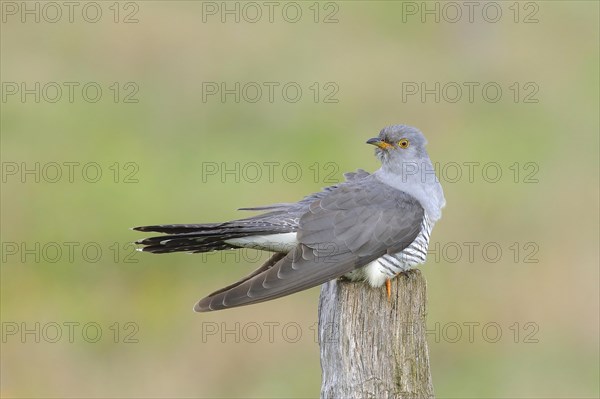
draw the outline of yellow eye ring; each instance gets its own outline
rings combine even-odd
[[[398,146],[401,148],[405,149],[409,147],[409,140],[405,138],[403,138],[398,142]]]

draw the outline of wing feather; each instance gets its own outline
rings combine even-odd
[[[199,301],[193,309],[203,312],[253,304],[277,298],[319,285],[327,281],[341,276],[386,254],[391,247],[398,251],[408,246],[419,234],[424,215],[423,209],[416,198],[382,183],[371,175],[363,179],[343,184],[310,204],[306,212],[300,218],[297,238],[300,243],[286,255],[267,267],[263,267],[239,282],[216,292]]]

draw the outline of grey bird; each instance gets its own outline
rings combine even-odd
[[[251,274],[201,299],[193,309],[198,312],[207,312],[263,302],[310,288],[343,276],[354,281],[364,280],[374,287],[387,286],[389,295],[389,280],[425,261],[432,227],[441,218],[441,210],[445,205],[444,195],[425,147],[426,139],[418,129],[404,125],[393,125],[383,129],[376,138],[369,139],[367,143],[376,146],[375,152],[381,163],[381,168],[371,174],[363,170],[345,174],[345,181],[309,195],[295,203],[285,203],[239,209],[264,212],[256,216],[221,223],[136,226],[134,230],[168,234],[139,240],[135,243],[143,245],[141,251],[155,253],[186,252],[197,253],[240,248],[252,248],[274,252],[270,259]]]

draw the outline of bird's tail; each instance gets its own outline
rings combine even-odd
[[[226,242],[232,239],[260,235],[275,234],[281,232],[281,228],[263,223],[256,223],[240,220],[223,223],[195,224],[158,225],[134,227],[133,230],[145,232],[152,232],[165,233],[166,235],[152,237],[139,240],[135,244],[145,245],[140,250],[145,252],[158,253],[185,252],[198,253],[238,248],[240,247]]]

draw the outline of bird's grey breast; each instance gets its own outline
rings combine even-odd
[[[373,175],[383,183],[410,195],[420,203],[431,222],[435,223],[441,216],[441,211],[446,203],[442,187],[441,186],[430,161],[424,161],[416,164],[410,163],[414,169],[412,169],[403,164],[397,168],[379,168]]]

